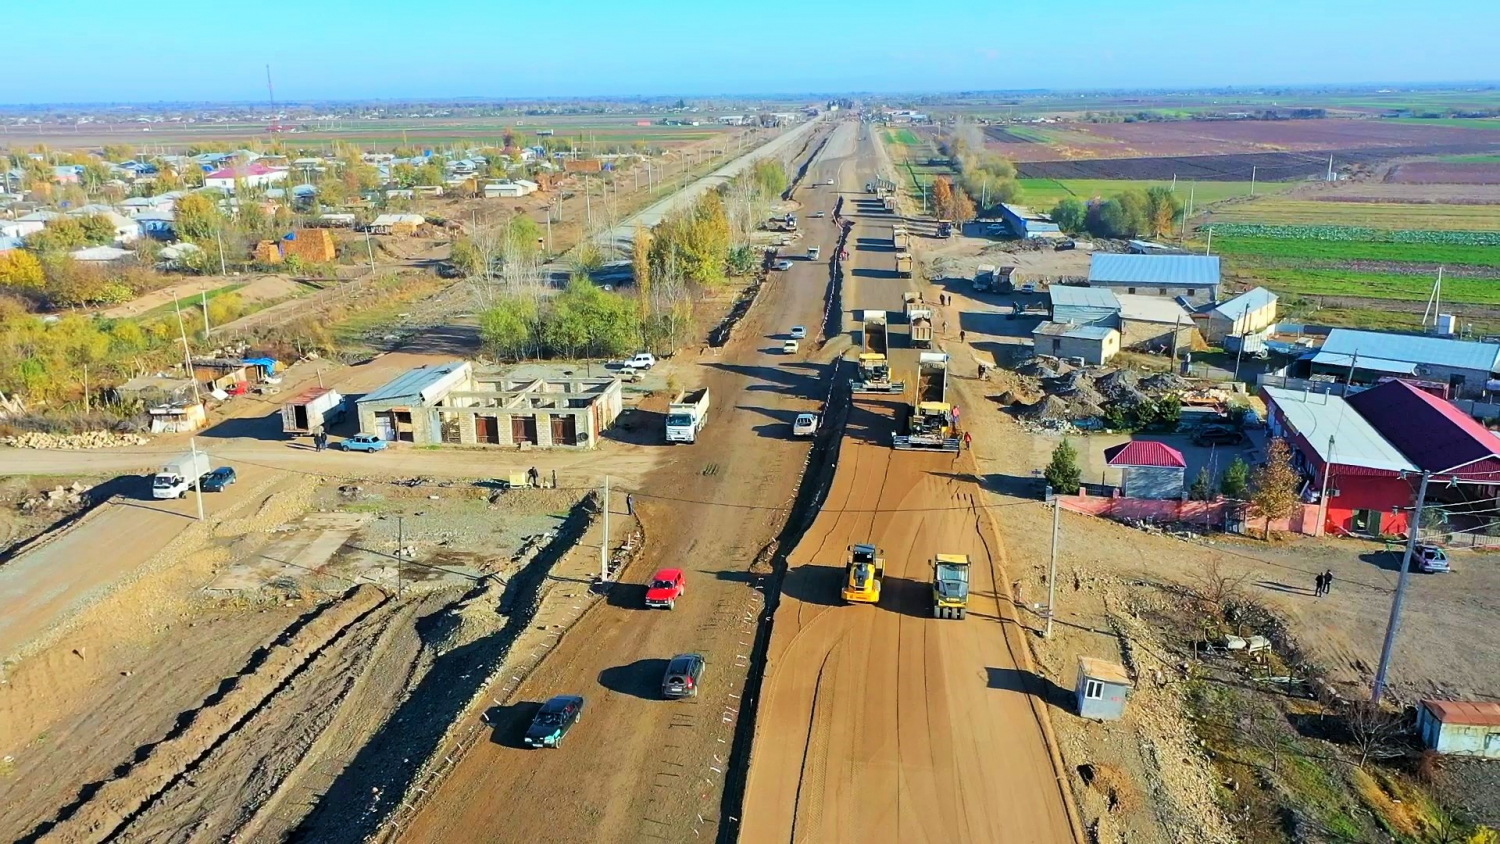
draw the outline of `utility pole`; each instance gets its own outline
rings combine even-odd
[[[1327,499],[1332,470],[1335,438],[1330,434],[1328,442],[1328,449],[1323,470],[1324,475],[1321,486],[1319,505],[1320,516],[1319,527],[1320,533],[1326,530],[1328,507]]]
[[[1208,233],[1204,256],[1210,256],[1213,228],[1211,225],[1208,229]]]
[[[205,521],[205,515],[203,501],[202,481],[201,476],[192,480],[197,493],[196,497],[197,507],[197,519],[201,522]],[[197,458],[198,454],[196,447],[196,437],[190,437],[190,447],[192,458],[193,471],[196,472],[198,464]]]
[[[399,600],[402,589],[401,563],[404,552],[404,517],[398,515],[398,546],[396,550],[396,595]]]
[[[373,254],[373,248],[370,235],[367,232],[366,241],[368,258],[369,258],[372,274],[372,280],[376,272],[376,266]]]
[[[179,326],[179,331],[184,353],[185,374],[192,381],[194,393],[195,403],[201,404],[201,396],[199,392],[198,383],[191,364],[190,349],[185,333],[185,329],[182,318],[178,298],[174,290],[174,308]]]
[[[607,474],[604,479],[603,490],[603,537],[600,549],[600,582],[608,582],[609,519],[610,511],[610,478]]]
[[[206,295],[206,288],[200,289],[201,305],[203,312],[203,318],[206,341],[210,335],[211,328]]]
[[[83,396],[86,416],[90,411],[90,400],[88,382],[88,366],[85,362],[83,365]]]
[[[1403,557],[1396,590],[1385,636],[1371,699],[1372,704],[1379,704],[1383,693],[1395,639],[1399,626],[1400,616],[1404,600],[1411,560],[1417,545],[1422,513],[1431,472],[1424,469],[1411,522],[1408,526],[1408,542]]]
[[[227,267],[222,239],[222,226],[216,228],[216,237],[221,265],[221,276],[227,276]]]
[[[1051,549],[1048,580],[1048,592],[1046,626],[1044,634],[1044,638],[1050,638],[1052,634],[1054,610],[1056,570],[1061,508],[1059,502],[1053,501],[1053,519]]]
[[[1253,197],[1255,194],[1256,176],[1257,166],[1252,166],[1252,177],[1250,189],[1250,195]]]

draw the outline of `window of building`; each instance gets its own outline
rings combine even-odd
[[[1136,288],[1127,288],[1127,293],[1133,295],[1137,292]]]
[[[1169,289],[1164,287],[1158,289],[1158,295],[1165,296],[1169,294]]]
[[[1087,699],[1095,700],[1102,699],[1103,695],[1103,686],[1100,681],[1091,679],[1086,681],[1084,696]]]

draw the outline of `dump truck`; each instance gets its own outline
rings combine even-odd
[[[344,398],[336,389],[319,387],[307,390],[282,406],[283,432],[290,435],[310,434],[325,430],[342,421],[346,413],[346,404]]]
[[[893,447],[899,450],[929,450],[957,452],[960,448],[951,406],[946,400],[946,381],[949,355],[938,352],[921,352],[919,358],[916,391],[912,407],[906,418],[905,433],[894,435]]]
[[[895,262],[897,275],[902,278],[911,278],[913,274],[913,262],[912,255],[908,252],[897,252],[895,256]]]
[[[882,551],[870,544],[856,544],[848,547],[848,559],[846,565],[846,575],[841,595],[845,602],[872,603],[879,603],[884,573],[885,563]]]
[[[894,247],[898,252],[910,250],[910,237],[908,229],[904,226],[898,225],[892,227],[892,243]]]
[[[904,383],[891,381],[888,357],[887,313],[883,311],[867,310],[862,313],[862,352],[858,357],[859,371],[858,378],[851,386],[854,393],[904,393]]]
[[[895,197],[887,195],[882,198],[882,202],[884,210],[889,213],[895,213],[896,209]]]
[[[969,597],[969,576],[970,560],[966,554],[937,554],[932,562],[933,570],[932,592],[934,618],[962,620],[965,616]]]
[[[909,319],[914,308],[921,309],[924,305],[922,297],[919,292],[911,291],[907,291],[902,294],[903,304],[903,311]]]
[[[988,292],[992,291],[995,280],[996,268],[994,265],[982,264],[977,267],[973,278],[972,285],[974,292]]]
[[[940,238],[949,238],[953,237],[954,225],[952,221],[944,219],[939,219],[937,225],[937,236]]]
[[[931,309],[915,309],[909,312],[909,336],[912,347],[920,349],[930,349],[933,341],[932,314]]]
[[[676,400],[669,405],[666,418],[666,441],[670,443],[676,442],[695,443],[697,434],[706,425],[710,404],[709,389],[705,387],[692,392],[679,392]]]

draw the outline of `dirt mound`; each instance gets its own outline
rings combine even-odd
[[[1027,360],[1016,367],[1016,371],[1023,375],[1045,379],[1059,377],[1070,369],[1058,359],[1053,357],[1038,355]]]
[[[1110,402],[1128,406],[1134,406],[1144,403],[1148,397],[1137,388],[1139,377],[1133,372],[1124,369],[1112,371],[1093,380],[1095,389]]]
[[[1076,370],[1056,378],[1044,379],[1043,386],[1048,394],[1065,397],[1074,402],[1084,402],[1097,405],[1103,403],[1103,397],[1083,371]]]
[[[1139,386],[1146,391],[1152,393],[1161,393],[1180,392],[1186,390],[1191,386],[1187,381],[1171,372],[1164,372],[1152,376],[1141,381]]]
[[[1022,410],[1020,415],[1025,419],[1043,422],[1068,422],[1096,417],[1102,414],[1102,410],[1097,403],[1074,401],[1070,401],[1056,395],[1048,395]]]
[[[505,622],[498,610],[505,584],[499,578],[489,577],[484,579],[461,599],[448,607],[432,621],[432,626],[427,637],[433,650],[440,655],[496,632]]]

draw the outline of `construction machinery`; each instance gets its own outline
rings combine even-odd
[[[922,349],[931,348],[933,336],[932,327],[933,312],[918,292],[903,292],[904,309],[909,323],[909,337],[912,347]]]
[[[919,358],[916,393],[911,410],[906,419],[905,433],[893,436],[893,447],[899,450],[931,450],[958,453],[960,445],[951,406],[946,400],[946,381],[949,355],[938,352],[921,352]]]
[[[911,278],[913,274],[913,262],[912,255],[908,252],[897,252],[895,256],[896,271],[898,276],[902,278]]]
[[[933,596],[933,617],[941,619],[963,619],[966,614],[969,596],[969,578],[970,558],[965,554],[937,554],[932,562],[933,570],[932,592]]]
[[[848,547],[848,557],[845,581],[842,590],[842,597],[845,602],[870,603],[878,603],[880,596],[884,573],[885,563],[882,552],[871,544],[856,544]]]
[[[992,291],[995,280],[996,268],[994,265],[982,264],[977,267],[973,279],[972,284],[974,292],[988,292]]]
[[[951,238],[953,235],[954,225],[952,221],[944,219],[940,219],[937,223],[937,236],[940,238]]]
[[[882,203],[884,210],[888,213],[895,213],[896,207],[895,198],[889,194],[882,197]]]
[[[892,227],[892,244],[896,251],[900,252],[910,250],[910,235],[908,229],[902,225],[896,225]]]
[[[891,382],[887,350],[887,314],[883,311],[866,310],[862,314],[863,325],[862,332],[863,350],[858,359],[860,375],[851,387],[853,393],[904,393],[904,382]]]

